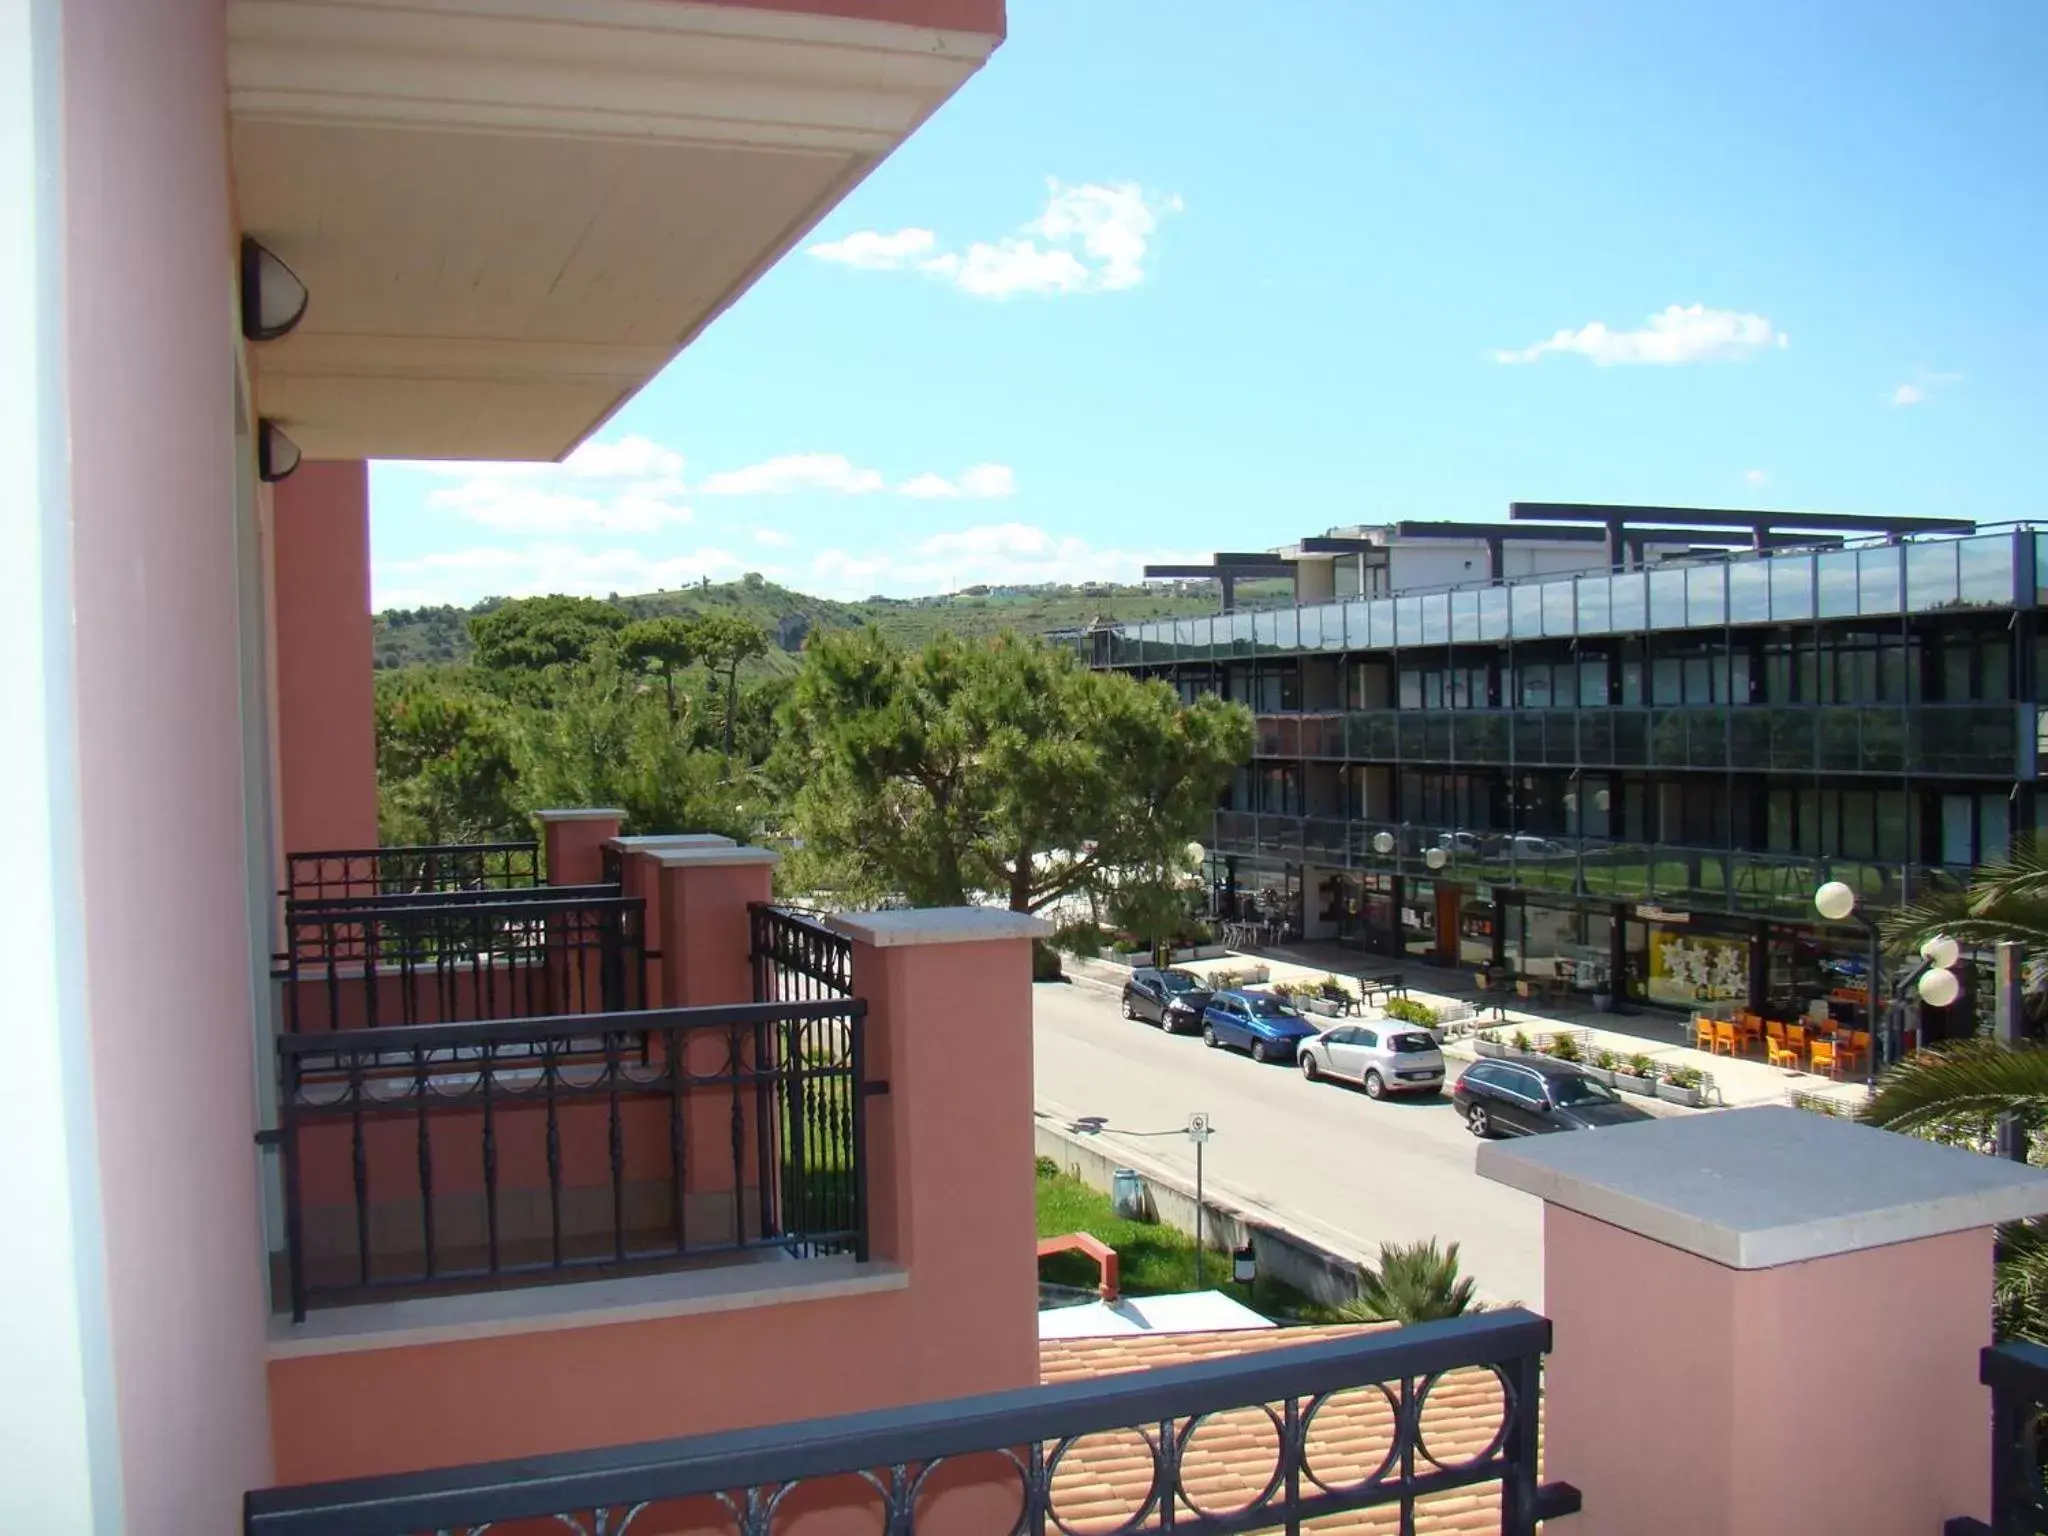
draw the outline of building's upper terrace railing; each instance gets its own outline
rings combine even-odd
[[[2048,541],[2037,541],[2029,524],[1963,537],[1934,535],[1868,542],[1832,550],[1751,552],[1665,563],[1647,570],[1520,577],[1413,593],[1123,625],[1066,638],[1098,665],[1135,666],[1201,663],[1264,655],[1515,641],[1936,612],[1961,608],[2031,607],[2048,584]]]
[[[769,1248],[804,1257],[845,1251],[866,1259],[864,1002],[842,998],[282,1035],[278,1040],[279,1130],[264,1139],[282,1154],[285,1219],[284,1288],[297,1321],[315,1304],[563,1277],[576,1271],[634,1272]]]
[[[468,844],[396,845],[373,848],[295,852],[288,855],[284,896],[293,902],[397,894],[429,894],[462,891],[511,890],[539,886],[542,875],[539,845],[533,841],[508,841]]]
[[[251,1494],[245,1503],[244,1536],[384,1536],[546,1524],[580,1531],[671,1530],[728,1530],[758,1536],[841,1517],[854,1529],[1019,1532],[1113,1530],[1125,1536],[1311,1529],[1350,1511],[1382,1511],[1386,1530],[1425,1530],[1448,1503],[1497,1505],[1487,1528],[1521,1536],[1581,1508],[1576,1488],[1539,1484],[1538,1398],[1550,1324],[1518,1308],[1248,1354],[1238,1357],[805,1423],[781,1424],[667,1442]],[[1271,1464],[1247,1484],[1246,1457]]]
[[[1873,909],[1895,907],[1937,888],[1953,888],[1967,878],[1968,870],[1935,864],[1682,845],[1624,838],[1565,836],[1469,828],[1433,821],[1401,822],[1227,810],[1217,812],[1209,843],[1218,854],[1263,856],[1288,862],[1628,902],[1664,901],[1690,910],[1722,910],[1734,915],[1812,917],[1813,891],[1829,880],[1845,881],[1858,891],[1860,904]]]
[[[1786,773],[1957,775],[2015,780],[2035,777],[2042,715],[2031,703],[1920,703],[1916,704],[1588,706],[1573,708],[1377,710],[1259,714],[1256,718],[1254,757],[1443,766],[1591,769],[1691,768]]]

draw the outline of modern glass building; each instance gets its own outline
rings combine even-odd
[[[2008,528],[1695,555],[1637,569],[1543,576],[1092,630],[1085,641],[1092,663],[1243,701],[1257,714],[1256,751],[1218,810],[1208,853],[1218,910],[1275,918],[1289,933],[1384,953],[1555,978],[1579,990],[1676,1007],[1732,1003],[1805,1013],[1820,999],[1846,1017],[1863,1015],[1866,932],[1819,922],[1813,892],[1828,879],[1848,881],[1872,915],[2005,852],[2015,835],[2038,827],[2039,606],[2048,590],[2048,532]]]

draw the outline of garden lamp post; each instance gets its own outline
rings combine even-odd
[[[1855,890],[1843,881],[1831,880],[1818,887],[1814,899],[1815,909],[1824,920],[1840,923],[1854,917],[1867,931],[1869,946],[1866,985],[1866,1015],[1871,1038],[1871,1047],[1867,1063],[1867,1086],[1874,1086],[1874,1079],[1886,1053],[1890,1010],[1880,1015],[1879,980],[1881,957],[1881,936],[1876,924],[1860,910]]]

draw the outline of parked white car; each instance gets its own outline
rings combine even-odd
[[[1327,1079],[1359,1083],[1374,1100],[1393,1094],[1436,1094],[1442,1090],[1446,1068],[1438,1042],[1430,1032],[1411,1025],[1387,1022],[1370,1024],[1351,1023],[1335,1026],[1300,1044],[1296,1055],[1303,1077],[1312,1082]]]

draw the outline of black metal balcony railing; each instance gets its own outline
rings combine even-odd
[[[1629,902],[1659,902],[1691,910],[1724,911],[1735,915],[1813,918],[1813,891],[1829,880],[1843,880],[1858,890],[1860,903],[1873,910],[1896,906],[1966,878],[1968,871],[1941,865],[1724,849],[1601,838],[1551,837],[1527,833],[1476,831],[1430,823],[1398,823],[1240,811],[1218,811],[1209,842],[1214,851],[1323,866]]]
[[[1541,1522],[1578,1512],[1577,1489],[1538,1483],[1538,1398],[1550,1323],[1519,1308],[1101,1379],[630,1447],[253,1493],[245,1499],[244,1536],[416,1536],[533,1521],[580,1532],[719,1530],[762,1536],[787,1528],[797,1512],[860,1508],[878,1532],[973,1531],[988,1536],[1083,1530],[1188,1536],[1311,1528],[1309,1523],[1354,1510],[1385,1509],[1390,1530],[1426,1529],[1432,1503],[1496,1489],[1503,1536],[1533,1536]],[[1459,1435],[1431,1403],[1479,1383],[1499,1407],[1491,1429]],[[1249,1442],[1270,1448],[1270,1471],[1238,1500],[1217,1488],[1219,1466],[1237,1483]],[[1135,1455],[1140,1469],[1128,1501],[1107,1498],[1101,1466]]]
[[[345,898],[287,903],[283,965],[286,1025],[290,1033],[588,1013],[615,1013],[643,1007],[646,1000],[645,902],[619,896],[614,886],[588,886]]]
[[[541,878],[539,845],[531,840],[473,844],[390,846],[364,849],[299,852],[288,854],[285,897],[298,901],[396,894],[424,894],[460,891],[511,890],[539,885]]]
[[[755,999],[763,1002],[852,996],[851,939],[826,927],[816,916],[790,908],[757,903],[750,910],[751,952]]]
[[[1543,767],[1598,769],[1729,769],[1752,772],[1956,776],[2026,779],[2035,772],[2035,732],[2023,726],[2021,707],[2008,704],[1609,707],[1499,710],[1389,710],[1259,715],[1254,748],[1256,757],[1469,767]]]
[[[1990,1525],[1970,1517],[1947,1521],[1943,1536],[2044,1536],[2048,1531],[2048,1442],[2048,1348],[2021,1340],[1986,1348],[1981,1356],[1980,1379],[1991,1389],[1993,1457]]]
[[[288,1290],[295,1320],[310,1306],[397,1288],[414,1292],[596,1268],[625,1273],[754,1249],[866,1255],[864,1003],[845,999],[284,1035],[278,1039],[279,1129],[263,1139],[283,1155]]]

